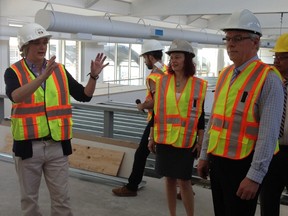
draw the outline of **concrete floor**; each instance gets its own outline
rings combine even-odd
[[[74,216],[112,216],[116,215],[121,216],[165,216],[169,215],[166,203],[163,180],[144,176],[146,184],[138,193],[138,197],[117,197],[112,194],[111,189],[124,183],[113,181],[106,181],[77,174],[71,172],[70,181],[70,190],[71,200]],[[13,162],[0,161],[0,171],[1,175],[0,182],[0,216],[16,216],[21,215],[20,206],[19,188]],[[212,216],[213,214],[211,193],[210,189],[205,188],[201,186],[194,185],[193,187],[196,194],[195,197],[195,216]],[[41,185],[39,202],[43,215],[48,216],[49,212],[50,204],[48,192],[44,180]],[[177,201],[177,215],[185,215],[185,211],[181,201]],[[288,206],[281,205],[281,216],[288,216]],[[260,215],[258,205],[256,216]]]

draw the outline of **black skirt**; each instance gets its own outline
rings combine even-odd
[[[156,147],[156,159],[155,170],[158,175],[168,177],[179,179],[188,180],[190,180],[192,176],[193,166],[194,160],[196,155],[195,154],[192,150],[192,148],[176,148],[170,145],[162,144],[157,144]]]

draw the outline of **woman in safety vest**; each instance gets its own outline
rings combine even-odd
[[[43,27],[35,23],[31,23],[22,27],[18,33],[19,48],[23,59],[11,65],[5,72],[6,94],[12,102],[11,119],[11,128],[14,142],[13,148],[16,170],[19,180],[21,190],[21,206],[23,215],[27,216],[36,215],[41,215],[38,203],[38,194],[42,173],[44,174],[47,186],[49,190],[51,199],[51,215],[57,215],[68,216],[72,215],[69,199],[68,190],[68,157],[72,152],[71,144],[72,132],[72,113],[70,101],[70,95],[77,101],[87,102],[91,100],[96,86],[96,81],[103,68],[107,66],[104,62],[106,58],[102,53],[97,55],[96,59],[91,61],[90,72],[90,77],[85,87],[78,83],[65,68],[64,65],[55,62],[56,57],[54,56],[47,60],[45,58],[48,43],[51,36]]]
[[[156,82],[156,86],[154,104],[154,127],[151,131],[148,146],[150,151],[156,153],[156,172],[160,175],[165,177],[168,205],[171,216],[176,216],[176,206],[177,184],[179,185],[183,202],[187,215],[190,216],[194,214],[194,197],[191,183],[191,179],[193,167],[194,155],[194,151],[199,150],[203,138],[205,121],[204,118],[204,101],[206,93],[207,82],[194,76],[196,70],[192,60],[195,56],[192,47],[187,41],[179,40],[174,40],[171,45],[167,53],[170,57],[168,71],[168,75],[162,77]]]

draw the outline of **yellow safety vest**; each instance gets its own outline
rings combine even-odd
[[[50,134],[55,141],[68,140],[72,138],[72,114],[68,82],[64,66],[58,63],[58,66],[46,81],[45,90],[41,87],[40,87],[31,95],[22,102],[12,104],[11,117],[12,126],[11,127],[13,138],[17,141],[35,139],[47,136]],[[30,82],[36,78],[34,74],[29,69],[24,59],[22,59],[11,66],[18,78],[20,85],[22,86]]]
[[[215,98],[211,115],[211,126],[208,132],[209,134],[209,138],[208,153],[232,159],[241,159],[248,156],[254,148],[258,135],[260,117],[259,116],[259,111],[255,106],[256,102],[259,97],[260,93],[269,71],[271,71],[271,67],[258,60],[252,62],[242,71],[230,86],[230,82],[233,72],[234,66],[230,66],[224,69],[220,74],[216,85]],[[275,71],[276,74],[281,77],[280,73]]]
[[[191,148],[196,140],[198,121],[202,113],[202,108],[206,93],[207,85],[207,81],[194,77],[189,77],[179,99],[176,98],[176,93],[175,76],[170,74],[162,77],[156,82],[156,90],[154,104],[154,139],[156,143],[168,144],[178,148]]]
[[[159,61],[159,64],[161,64],[161,68],[155,67],[153,69],[146,79],[146,85],[147,89],[146,92],[146,96],[145,100],[153,100],[153,95],[152,95],[150,87],[149,82],[151,79],[155,84],[156,82],[156,81],[164,75],[167,75],[167,69],[168,69],[166,65],[162,63],[162,65]],[[148,109],[147,120],[148,121],[150,121],[152,117],[153,111],[153,109]]]

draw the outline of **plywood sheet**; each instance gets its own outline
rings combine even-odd
[[[116,151],[114,150],[95,147],[87,146],[84,145],[72,144],[73,151],[73,155],[69,156],[70,167],[101,173],[113,176],[117,176],[120,166],[124,156],[124,152]]]

